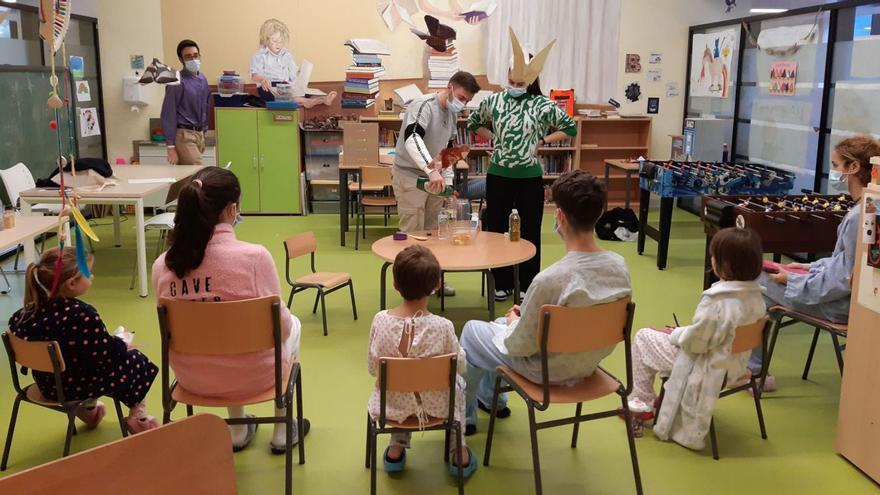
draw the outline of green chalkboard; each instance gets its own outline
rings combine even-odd
[[[47,106],[47,100],[49,95],[51,70],[45,67],[0,66],[0,169],[6,169],[20,162],[26,164],[36,179],[52,177],[56,161],[60,154],[66,156],[77,149],[75,125],[67,106],[56,112]],[[59,92],[63,92],[62,87],[66,80],[63,71],[58,71]],[[50,128],[50,120],[57,120],[58,126],[56,131]],[[4,203],[7,203],[5,191],[1,186]]]

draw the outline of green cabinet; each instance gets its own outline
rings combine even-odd
[[[244,213],[301,213],[299,130],[297,111],[275,111],[251,108],[216,108],[217,162],[221,167],[231,162],[230,169],[238,176],[242,189],[241,208]]]

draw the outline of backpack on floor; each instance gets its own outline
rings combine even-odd
[[[626,209],[617,207],[605,212],[598,221],[595,229],[598,237],[603,240],[624,241],[634,241],[639,230],[639,222],[637,217],[632,209]]]

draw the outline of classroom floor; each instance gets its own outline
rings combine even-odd
[[[840,380],[829,338],[823,334],[808,382],[800,378],[812,330],[798,326],[784,329],[772,364],[780,391],[765,395],[763,402],[769,438],[761,440],[751,397],[744,393],[719,401],[716,420],[721,461],[713,461],[710,451],[693,452],[671,443],[660,442],[650,432],[636,441],[645,493],[679,495],[683,493],[739,494],[744,493],[876,493],[878,486],[833,451]],[[306,440],[306,465],[294,465],[295,493],[368,493],[370,471],[364,468],[365,407],[373,383],[366,369],[367,342],[372,315],[378,310],[378,276],[381,262],[367,249],[340,248],[336,215],[315,215],[306,217],[249,217],[237,229],[238,238],[266,245],[274,255],[280,276],[284,275],[282,239],[292,233],[313,229],[319,239],[318,270],[347,270],[353,274],[360,318],[352,322],[347,293],[328,296],[329,337],[322,336],[320,315],[311,315],[312,298],[308,295],[295,298],[292,310],[303,322],[302,351],[305,411],[313,426]],[[702,286],[704,239],[699,218],[676,209],[667,270],[656,270],[656,243],[649,240],[645,256],[637,256],[635,243],[602,243],[625,257],[631,272],[636,305],[635,327],[671,324],[673,311],[684,323],[698,302]],[[623,423],[614,417],[583,424],[578,449],[570,449],[570,428],[556,428],[538,433],[545,494],[634,493],[634,489]],[[136,332],[136,342],[157,364],[161,356],[153,295],[143,299],[128,289],[134,260],[133,220],[123,223],[123,247],[113,248],[111,226],[96,229],[106,239],[97,245],[94,286],[84,299],[97,307],[110,329],[121,324]],[[469,494],[534,494],[526,412],[521,399],[511,396],[512,417],[498,422],[491,467],[481,466],[465,486]],[[442,461],[443,433],[414,434],[406,473],[390,477],[379,470],[379,493],[454,493],[454,483]],[[63,446],[64,421],[60,414],[23,404],[7,474],[59,458]],[[283,457],[269,454],[270,426],[262,425],[249,449],[235,455],[239,493],[279,493],[283,486]],[[487,317],[478,274],[450,274],[446,280],[457,289],[457,296],[447,299],[446,313],[459,331],[467,319]],[[98,429],[73,437],[74,453],[117,439],[119,434],[110,414]],[[552,215],[544,218],[543,267],[562,256],[563,246],[552,230]],[[4,440],[13,394],[6,368],[0,385],[0,439]],[[21,276],[13,276],[14,294],[0,297],[0,313],[4,330],[8,316],[21,305]],[[466,439],[481,460],[489,417],[481,414],[478,434]],[[624,357],[620,347],[602,365],[623,377]],[[148,397],[148,411],[161,416],[161,392],[155,386]],[[393,231],[373,219],[366,244]],[[538,419],[573,413],[573,407],[553,406]],[[609,397],[589,407],[613,408],[620,403]],[[306,259],[295,265],[295,274],[308,270]],[[271,403],[253,408],[264,414],[271,414]],[[147,251],[152,254],[155,238],[151,234]],[[499,303],[498,312],[502,315],[507,305]],[[396,301],[396,294],[389,294],[390,305]],[[430,306],[439,312],[439,300]]]

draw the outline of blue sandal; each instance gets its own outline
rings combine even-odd
[[[470,477],[477,469],[477,463],[475,455],[469,447],[465,447],[468,453],[470,460],[469,464],[467,466],[463,466],[462,471],[463,478],[466,479]],[[458,476],[458,467],[453,460],[449,466],[451,476],[456,477]]]
[[[401,472],[405,469],[406,461],[406,449],[404,449],[401,456],[398,460],[394,461],[390,460],[388,456],[389,447],[386,447],[383,457],[384,470],[388,473],[396,473]]]

